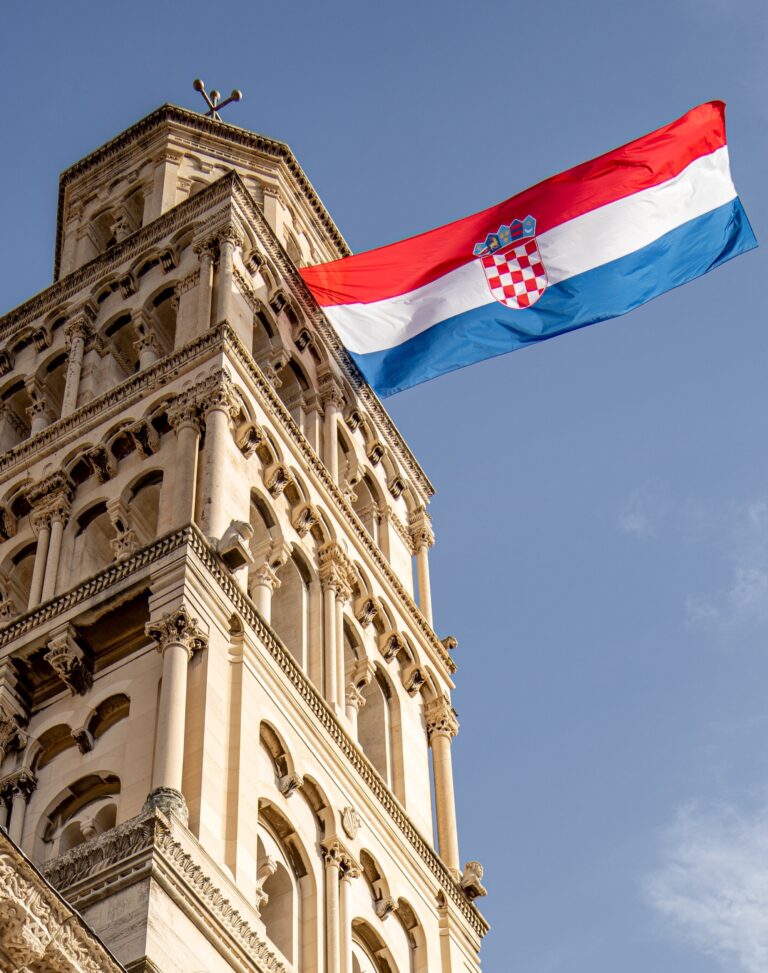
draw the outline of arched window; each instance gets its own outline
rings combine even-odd
[[[72,556],[70,574],[70,584],[72,585],[102,570],[112,562],[114,557],[112,542],[115,538],[115,532],[107,511],[106,501],[100,501],[79,515],[76,522],[72,548]]]
[[[128,526],[135,534],[136,546],[144,546],[157,538],[157,532],[160,497],[163,481],[163,472],[159,470],[153,470],[139,480],[132,488],[129,494],[128,505]]]
[[[118,776],[108,773],[97,773],[83,777],[70,784],[53,803],[50,810],[42,815],[37,830],[37,859],[43,862],[62,854],[74,847],[96,837],[115,826],[117,818],[117,808],[121,786]]]
[[[37,545],[34,540],[22,548],[12,556],[10,570],[6,569],[8,580],[8,596],[14,607],[18,612],[24,612],[28,606]]]
[[[360,745],[367,756],[387,784],[391,786],[393,779],[393,761],[392,748],[393,744],[391,702],[392,690],[382,672],[381,667],[377,665],[375,674],[368,684],[362,689],[363,702],[358,717],[358,737]]]
[[[307,667],[307,651],[309,643],[312,577],[306,564],[298,552],[293,555],[276,572],[280,584],[273,596],[272,607],[272,625],[275,630],[298,664],[305,671]]]

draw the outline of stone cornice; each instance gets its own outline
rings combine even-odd
[[[212,120],[203,115],[167,104],[162,106],[63,172],[59,180],[56,250],[54,276],[58,278],[61,247],[64,202],[66,190],[71,183],[85,172],[113,158],[130,145],[146,138],[163,124],[175,124],[194,133],[203,133],[282,160],[320,222],[336,245],[341,256],[351,253],[347,244],[288,145],[228,123]]]
[[[248,921],[205,871],[193,853],[174,837],[174,826],[161,812],[153,809],[118,826],[92,841],[82,844],[49,863],[45,869],[47,880],[66,893],[80,908],[103,896],[103,885],[124,885],[143,879],[149,874],[193,920],[199,922],[201,907],[214,926],[212,941],[261,973],[288,973],[288,967],[272,952],[263,935],[249,925]],[[95,892],[89,887],[99,885]],[[207,933],[206,922],[201,928]]]
[[[41,970],[51,973],[125,973],[124,969],[114,958],[86,923],[53,888],[0,828],[0,963],[3,969],[23,969],[31,973]]]
[[[487,922],[466,899],[445,865],[413,824],[405,811],[371,763],[343,728],[332,711],[277,636],[260,615],[253,601],[242,592],[196,526],[191,525],[164,537],[80,584],[76,587],[0,628],[0,650],[25,634],[116,585],[121,584],[167,555],[188,546],[200,563],[292,683],[317,721],[327,732],[418,855],[426,864],[444,891],[459,908],[466,919],[480,936],[488,930]]]

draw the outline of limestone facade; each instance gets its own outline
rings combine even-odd
[[[454,640],[437,638],[432,622],[428,553],[434,539],[427,509],[431,485],[376,397],[363,382],[303,286],[296,266],[344,255],[347,247],[292,154],[282,143],[166,105],[67,171],[61,176],[54,284],[0,320],[0,823],[10,840],[7,860],[0,846],[0,930],[13,908],[12,848],[21,848],[50,884],[129,971],[285,970],[300,973],[463,973],[479,969],[478,948],[487,927],[473,900],[485,893],[479,864],[460,865],[450,748],[459,726],[451,702]],[[86,970],[114,969],[106,949]],[[45,969],[76,970],[63,959]]]

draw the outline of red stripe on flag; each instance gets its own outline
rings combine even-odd
[[[502,224],[531,215],[537,220],[537,235],[599,207],[671,179],[697,159],[725,146],[725,104],[717,100],[694,108],[677,121],[603,155],[550,178],[487,210],[399,242],[324,264],[300,269],[301,275],[321,306],[374,302],[410,292],[471,261],[474,247]]]

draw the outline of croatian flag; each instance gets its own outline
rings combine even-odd
[[[380,396],[387,396],[458,368],[622,314],[758,245],[730,177],[722,101],[698,106],[673,123],[598,158],[550,178],[500,204],[450,224],[388,246],[301,270],[301,275],[365,377]]]

